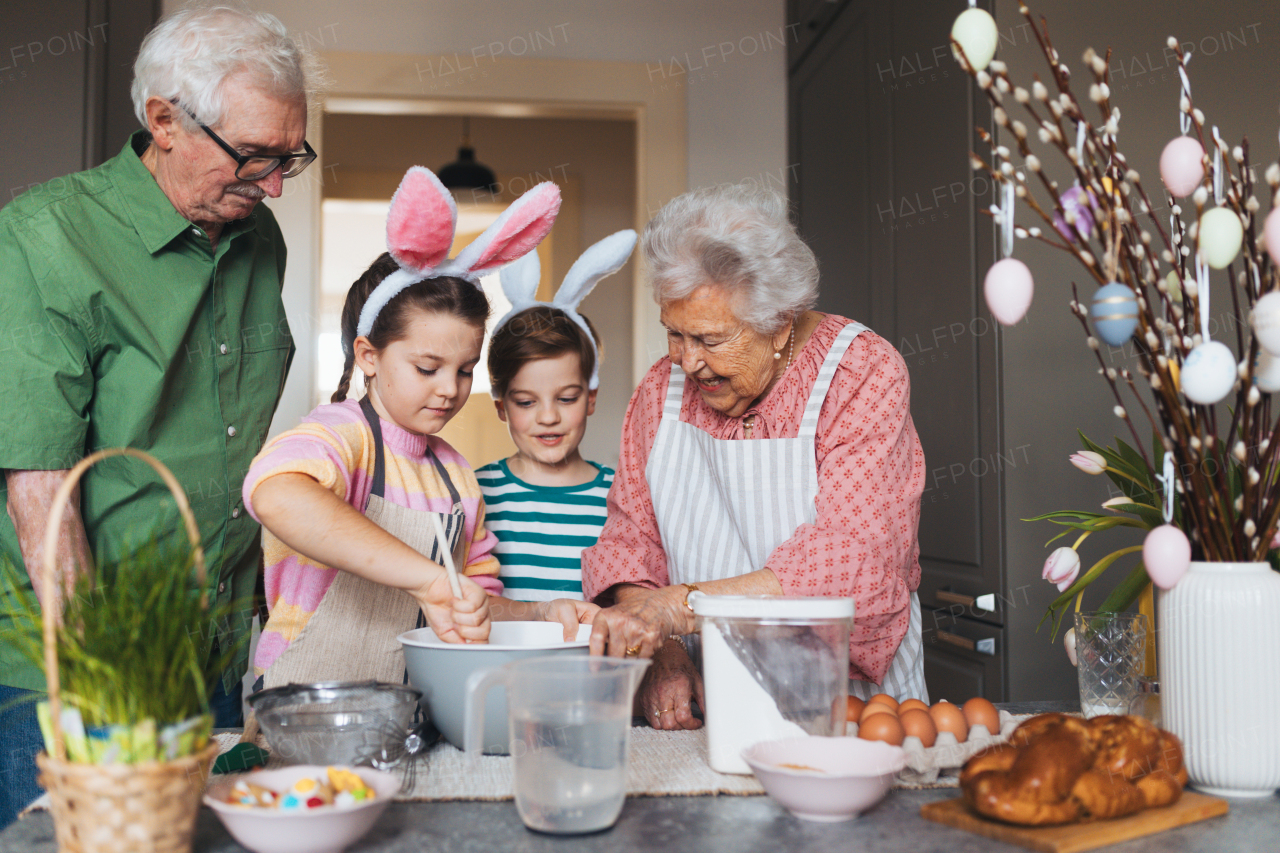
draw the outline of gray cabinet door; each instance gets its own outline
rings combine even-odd
[[[975,101],[970,82],[951,58],[948,39],[955,8],[921,0],[888,4],[851,0],[843,3],[791,66],[789,135],[793,180],[791,191],[801,232],[819,256],[822,272],[821,309],[860,319],[899,348],[912,378],[912,412],[928,464],[919,535],[923,573],[920,596],[927,613],[925,635],[947,628],[957,618],[976,619],[998,631],[1002,621],[1001,472],[1020,461],[1019,449],[999,446],[999,336],[981,299],[978,273],[992,262],[991,218],[977,212],[990,203],[991,186],[970,171],[966,154],[977,147],[973,139],[974,118],[989,124],[984,102]],[[975,688],[994,701],[1005,696],[1003,658],[979,661],[981,674],[957,665],[952,648],[939,653],[934,639],[926,635],[926,660],[945,654],[929,665],[931,694],[972,696]],[[984,594],[991,609],[974,606]]]
[[[0,157],[0,207],[36,184],[96,165],[119,152],[129,134],[139,126],[128,95],[133,65],[142,37],[158,19],[160,3],[135,0],[21,0],[4,4],[4,42],[0,54]]]

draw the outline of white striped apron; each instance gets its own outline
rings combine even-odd
[[[840,332],[826,356],[807,401],[797,437],[753,440],[720,440],[679,419],[686,374],[673,362],[662,416],[645,472],[667,561],[670,583],[696,583],[739,576],[763,568],[772,552],[804,523],[815,523],[817,491],[816,434],[820,411],[836,370],[851,342],[867,327],[851,322]],[[900,645],[882,685],[850,680],[850,692],[864,699],[879,692],[928,701],[924,682],[921,611],[917,593],[911,592],[908,631]]]

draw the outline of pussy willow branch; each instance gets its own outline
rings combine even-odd
[[[1057,93],[1052,95],[1036,76],[1032,93],[1013,85],[1004,63],[991,62],[990,72],[973,72],[959,49],[962,67],[975,77],[993,105],[997,125],[1013,134],[1024,163],[1019,165],[980,128],[979,133],[997,155],[991,167],[974,154],[975,167],[987,170],[995,182],[1014,181],[1018,196],[1063,242],[1041,236],[1036,229],[1018,231],[1074,255],[1100,284],[1114,278],[1131,286],[1139,307],[1135,337],[1139,371],[1150,384],[1159,418],[1150,410],[1127,368],[1121,375],[1166,448],[1179,462],[1176,488],[1186,496],[1191,536],[1209,558],[1226,559],[1248,553],[1264,556],[1280,519],[1280,495],[1275,494],[1280,463],[1280,422],[1271,425],[1271,398],[1260,394],[1252,380],[1258,342],[1236,327],[1237,351],[1245,360],[1225,444],[1220,440],[1216,407],[1192,404],[1181,397],[1173,375],[1200,337],[1198,329],[1204,298],[1187,267],[1191,252],[1178,206],[1170,199],[1175,225],[1167,234],[1136,172],[1129,168],[1116,140],[1119,115],[1110,98],[1110,51],[1102,59],[1089,50],[1083,59],[1095,78],[1089,98],[1098,108],[1105,133],[1086,120],[1070,85],[1070,72],[1052,44],[1044,17],[1037,23],[1025,3],[1018,4],[1048,64]],[[1227,185],[1223,206],[1240,216],[1246,236],[1240,281],[1232,264],[1227,271],[1234,318],[1251,309],[1261,294],[1276,289],[1277,272],[1257,243],[1254,215],[1258,209],[1249,168],[1247,139],[1234,151],[1215,139],[1206,144],[1203,115],[1185,95],[1179,108],[1189,116],[1196,137],[1206,152],[1206,178],[1191,200],[1196,204],[1195,240],[1215,170],[1210,160],[1214,147],[1222,153],[1219,179]],[[1061,153],[1087,194],[1081,207],[1093,209],[1094,229],[1082,229],[1075,215],[1061,234],[1052,223],[1055,212],[1068,219],[1056,182],[1049,179],[1030,145],[1026,127],[1007,115],[1004,96],[1011,92],[1035,124],[1040,141]],[[1104,364],[1077,296],[1072,304],[1145,462],[1152,466],[1115,382],[1115,372]],[[1129,207],[1131,192],[1154,229],[1164,250],[1156,250]],[[1042,208],[1021,172],[1022,167],[1036,173],[1053,203],[1049,210]],[[1241,468],[1240,509],[1234,505],[1226,471],[1233,457]],[[1163,255],[1182,291],[1181,305],[1176,303],[1159,265]],[[1081,151],[1077,152],[1063,118],[1084,130]],[[1280,168],[1272,167],[1267,176],[1274,196],[1280,196]],[[1173,359],[1160,352],[1160,340],[1169,337]],[[1097,238],[1105,251],[1095,253],[1089,238]],[[1186,56],[1177,48],[1178,63],[1185,68]],[[1261,511],[1261,527],[1249,519]],[[1047,113],[1041,114],[1033,103],[1044,103]]]

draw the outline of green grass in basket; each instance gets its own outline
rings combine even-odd
[[[160,727],[208,712],[209,689],[236,651],[225,648],[210,657],[214,626],[228,619],[236,604],[209,604],[208,592],[197,587],[190,545],[171,536],[151,535],[142,546],[125,555],[97,561],[96,577],[82,571],[64,605],[63,621],[57,632],[59,670],[63,704],[80,709],[85,726],[128,725],[151,719]],[[44,663],[41,611],[37,599],[18,582],[21,570],[6,560],[0,567],[8,576],[11,599],[0,604],[12,618],[11,627],[0,640],[13,645],[43,669]]]

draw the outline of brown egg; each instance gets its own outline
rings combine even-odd
[[[875,703],[879,703],[888,706],[896,713],[899,708],[899,703],[895,698],[884,693],[880,693],[873,696],[868,700],[868,704]]]
[[[865,706],[865,702],[858,697],[851,695],[847,697],[847,706],[846,721],[858,721]]]
[[[903,701],[898,707],[898,713],[900,717],[906,711],[912,709],[916,709],[928,712],[930,706],[918,699],[913,698]]]
[[[956,737],[957,741],[962,743],[967,740],[968,730],[968,725],[963,712],[956,706],[944,700],[937,703],[929,710],[939,734],[943,732],[950,732]]]
[[[1000,729],[998,712],[992,703],[981,697],[974,697],[966,702],[963,706],[963,714],[970,727],[981,724],[985,726],[990,734],[998,734]]]
[[[899,719],[906,736],[914,736],[920,739],[923,747],[928,748],[933,746],[936,740],[937,728],[929,711],[913,707],[900,712]]]
[[[861,713],[859,719],[860,724],[871,716],[875,715],[886,714],[896,717],[896,711],[892,708],[878,702],[869,702],[864,708]]]
[[[876,713],[865,719],[859,726],[858,737],[864,739],[881,741],[900,747],[905,736],[903,727],[895,714],[889,713]]]

